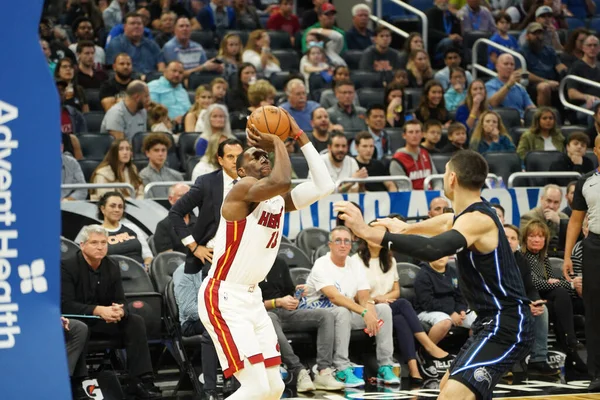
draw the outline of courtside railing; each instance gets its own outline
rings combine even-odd
[[[485,45],[491,46],[511,55],[516,58],[521,62],[521,68],[523,73],[527,73],[526,61],[523,55],[514,50],[494,42],[486,38],[480,38],[475,41],[472,48],[472,62],[471,67],[472,71],[473,79],[477,79],[477,71],[485,72],[490,75],[495,77],[498,75],[497,72],[490,69],[478,63],[477,56],[477,50],[478,46]]]
[[[399,6],[413,13],[420,18],[421,22],[421,27],[422,29],[421,34],[425,51],[427,51],[428,41],[428,18],[424,12],[404,2],[397,0],[389,0]],[[377,9],[375,13],[371,12],[370,19],[377,23],[387,27],[395,33],[399,34],[405,38],[409,36],[409,33],[399,28],[394,25],[387,22],[382,19],[382,8],[381,4],[382,2],[381,0],[377,2],[378,4]],[[372,15],[376,13],[376,16]]]
[[[131,184],[125,183],[109,183],[95,184],[91,184],[85,183],[87,184],[62,184],[60,189],[68,190],[87,189],[85,190],[102,189],[128,189],[134,198],[136,194],[135,188]]]
[[[513,188],[515,180],[519,179],[538,178],[571,178],[578,179],[582,175],[577,172],[557,172],[553,171],[551,172],[519,172],[513,173],[509,176],[508,183],[508,188]]]
[[[561,80],[558,91],[560,100],[563,106],[570,109],[584,113],[588,115],[593,116],[594,115],[593,111],[585,108],[581,107],[569,102],[565,95],[565,88],[569,80],[579,82],[593,87],[600,88],[600,83],[587,79],[572,75],[567,75]]]
[[[428,188],[430,184],[434,181],[443,180],[444,175],[442,174],[433,174],[425,178],[424,183],[424,188]],[[498,176],[494,174],[489,173],[487,176],[486,184],[487,186],[487,180],[491,180],[492,181],[497,185],[500,181]]]
[[[343,183],[373,183],[378,182],[391,181],[398,185],[399,183],[401,187],[398,187],[398,191],[412,191],[412,184],[409,178],[405,176],[372,176],[374,177],[360,178],[347,178],[341,179],[336,182],[336,188]]]
[[[151,199],[155,198],[152,192],[150,191],[154,188],[161,187],[169,187],[175,184],[181,183],[184,184],[191,185],[195,182],[191,181],[165,181],[163,182],[152,182],[146,185],[144,189],[144,198],[147,199]]]

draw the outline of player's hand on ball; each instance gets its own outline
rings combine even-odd
[[[262,133],[256,128],[254,124],[251,124],[249,128],[246,129],[247,141],[250,146],[259,148],[264,150],[270,152],[274,150],[274,144],[276,140],[281,141],[278,136],[266,133]]]
[[[400,220],[396,218],[382,218],[384,219],[379,219],[372,224],[372,226],[383,226],[391,233],[396,233],[394,234],[402,233],[408,228],[409,224]]]
[[[299,127],[299,126],[294,118],[290,115],[288,111],[282,108],[279,109],[286,114],[289,118],[290,124],[290,132],[289,137],[295,138],[299,135],[297,134],[303,130]]]

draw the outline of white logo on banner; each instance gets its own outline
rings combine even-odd
[[[33,291],[37,293],[43,293],[47,291],[48,287],[46,278],[43,276],[45,272],[45,264],[43,259],[37,259],[31,262],[31,266],[23,265],[18,266],[18,273],[20,278],[22,279],[20,287],[23,294],[27,294]]]
[[[99,400],[103,400],[104,398],[103,394],[99,386],[97,379],[88,379],[90,380],[85,380],[82,382],[82,386],[87,396],[92,399]]]

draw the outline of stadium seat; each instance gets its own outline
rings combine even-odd
[[[285,261],[289,268],[301,267],[310,269],[312,268],[312,264],[309,258],[302,250],[295,246],[289,244],[281,243],[278,253],[278,257],[280,257]]]
[[[281,91],[285,90],[285,85],[290,78],[290,72],[286,70],[284,70],[280,72],[275,72],[271,74],[268,80],[274,86],[276,90]]]
[[[308,165],[304,156],[300,155],[291,155],[290,160],[294,171],[299,179],[306,179],[308,175],[309,170]]]
[[[358,94],[359,102],[362,107],[367,108],[372,105],[379,104],[383,105],[384,101],[384,89],[372,88],[364,88],[364,87],[358,90]]]
[[[243,147],[247,146],[246,145],[246,139],[247,141],[245,129],[243,130],[236,130],[232,131],[232,133],[236,138],[237,140],[241,142]]]
[[[300,60],[297,53],[293,50],[289,49],[279,49],[277,50],[272,50],[272,54],[279,60],[282,71],[299,71],[299,66]]]
[[[313,254],[313,259],[312,257],[313,264],[319,258],[327,254],[330,250],[329,245],[327,244],[325,244],[317,248]]]
[[[213,79],[218,77],[222,77],[222,75],[214,73],[208,72],[195,72],[190,75],[189,79],[188,88],[190,90],[196,90],[199,86],[204,85],[209,85]]]
[[[309,89],[310,93],[312,93],[316,90],[321,89],[321,90],[327,88],[331,86],[331,84],[327,83],[319,73],[311,73],[309,77]]]
[[[569,31],[582,27],[586,28],[586,24],[585,20],[579,18],[573,17],[565,17]]]
[[[84,159],[82,160],[78,160],[78,162],[81,168],[84,175],[85,180],[89,183],[92,175],[96,168],[97,168],[101,161],[100,160]]]
[[[292,46],[290,38],[289,33],[282,31],[269,30],[267,32],[270,38],[270,47],[275,50],[280,49],[291,49]]]
[[[195,102],[195,91],[188,90],[188,96],[191,104],[193,105]]]
[[[229,118],[231,129],[234,130],[245,130],[247,123],[248,112],[246,111],[233,111],[229,114]]]
[[[514,127],[521,127],[521,120],[519,111],[515,109],[511,108],[495,108],[492,110],[499,114],[506,129],[509,130]]]
[[[361,50],[349,50],[345,52],[344,52],[342,56],[350,70],[358,70],[359,66],[360,58],[362,57],[363,51]]]
[[[192,173],[194,168],[201,158],[201,156],[197,156],[195,155],[193,156],[188,158],[185,165],[185,172],[184,176],[186,180],[191,180],[192,178]]]
[[[301,284],[305,284],[307,279],[310,274],[311,270],[307,268],[303,268],[297,267],[298,268],[294,268],[290,269],[290,273],[292,280],[293,284],[296,286]]]
[[[216,39],[214,33],[211,31],[195,31],[195,30],[191,32],[191,40],[198,43],[202,45],[205,50],[210,49],[214,49],[218,47]]]
[[[380,73],[372,71],[358,70],[353,70],[350,74],[350,80],[354,82],[356,90],[363,88],[383,88],[383,83],[382,78]]]
[[[434,6],[434,1],[432,0],[410,0],[410,5],[422,11],[426,11]]]
[[[179,158],[186,172],[192,172],[188,168],[188,160],[192,157],[196,156],[195,144],[199,137],[200,137],[200,133],[192,132],[187,132],[179,135],[178,149],[179,153]]]
[[[491,32],[483,31],[472,31],[464,33],[463,38],[464,53],[463,62],[466,64],[470,64],[475,61],[476,61],[480,64],[486,65],[488,60],[487,51],[487,45],[478,45],[476,56],[477,56],[477,60],[472,60],[472,50],[475,43],[478,39],[483,38],[487,39],[491,36]]]
[[[146,75],[146,82],[148,83],[152,81],[156,80],[163,76],[163,73],[162,73],[158,71],[152,71],[147,74]]]
[[[60,241],[61,239],[60,251],[61,249],[61,260],[69,258],[75,255],[80,249],[78,245],[74,242],[62,236],[61,235]]]
[[[523,133],[529,130],[529,127],[522,127],[518,126],[520,127],[507,128],[514,144],[517,147],[521,137]]]
[[[524,126],[526,127],[530,127],[532,123],[533,119],[534,116],[537,110],[536,108],[531,108],[525,111],[524,120]],[[557,119],[556,122],[558,125],[562,125],[561,116],[557,109],[553,107],[551,107]]]
[[[92,111],[83,114],[86,121],[88,132],[101,132],[101,126],[105,113],[102,111]]]
[[[319,103],[320,101],[321,95],[324,90],[327,90],[327,88],[321,88],[317,89],[311,89],[309,95],[310,99]]]
[[[585,133],[587,129],[587,127],[579,125],[565,125],[560,128],[561,131],[566,140],[572,133],[577,132],[581,132]],[[590,147],[593,147],[593,143],[592,143]]]
[[[296,237],[296,246],[306,253],[310,258],[314,260],[312,256],[315,251],[321,246],[327,244],[329,241],[329,232],[320,228],[312,227],[302,229]]]
[[[600,17],[594,17],[590,20],[589,29],[598,32],[600,32]]]
[[[134,162],[140,159],[146,159],[145,153],[142,148],[143,140],[147,136],[156,132],[138,132],[133,136],[132,141],[132,149],[134,158]],[[168,150],[167,159],[167,166],[175,170],[180,171],[181,163],[178,156],[177,151],[176,145],[173,138],[172,134],[167,133],[163,133],[171,142],[171,146]]]
[[[89,159],[98,160],[102,160],[105,156],[114,140],[113,136],[104,132],[103,134],[82,134],[78,136],[80,142],[81,148],[84,158]]]
[[[511,152],[488,152],[483,155],[489,165],[489,172],[502,178],[505,184],[507,183],[509,178],[512,173],[519,172],[522,170],[522,163],[520,158],[517,153]]]
[[[147,159],[144,155],[143,157],[135,158],[134,157],[133,162],[137,169],[140,171],[145,168],[148,164],[148,157]]]
[[[85,89],[85,95],[91,112],[92,111],[103,111],[99,96],[99,89]]]
[[[588,149],[586,152],[586,157],[588,157],[592,162],[594,166],[594,168],[598,168],[599,165],[598,160],[592,149]]]
[[[544,172],[549,171],[550,164],[563,158],[563,153],[558,151],[532,151],[527,153],[525,159],[525,170],[528,172]],[[550,178],[528,178],[529,186],[537,187],[541,187],[551,182]],[[518,186],[525,186],[523,183]]]
[[[399,277],[400,293],[401,297],[406,299],[414,304],[415,298],[414,282],[419,271],[420,267],[410,263],[402,262],[397,263],[397,268]]]
[[[400,148],[405,147],[405,140],[403,137],[403,132],[402,128],[390,128],[384,130],[389,136],[390,143],[390,147],[392,155]]]
[[[434,164],[438,174],[444,174],[445,172],[445,166],[452,156],[452,154],[439,153],[437,154],[433,153],[435,154],[431,154],[432,163]]]
[[[286,236],[282,236],[281,239],[281,243],[292,244],[293,244],[291,240]]]
[[[154,235],[150,235],[147,240],[148,245],[150,248],[154,258],[158,254],[156,250],[156,247],[154,239]]]
[[[423,94],[422,88],[406,88],[404,91],[405,102],[407,110],[412,110],[416,109],[418,105]]]
[[[563,275],[562,269],[563,265],[563,259],[556,257],[549,257],[549,261],[551,265],[553,273],[558,277],[562,277]]]
[[[158,254],[152,261],[150,269],[150,276],[156,291],[164,295],[167,283],[171,280],[173,274],[179,266],[185,263],[186,255],[182,253],[172,251],[174,252],[166,252]]]
[[[216,49],[205,49],[205,51],[207,59],[211,59],[217,57],[218,53],[218,50]]]
[[[132,293],[154,292],[154,287],[149,276],[142,265],[137,261],[129,257],[121,255],[110,255],[109,257],[114,261],[115,261],[120,268],[122,283],[125,294]]]

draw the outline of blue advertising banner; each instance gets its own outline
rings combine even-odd
[[[59,256],[60,216],[60,132],[58,95],[38,40],[38,25],[43,4],[42,0],[2,2],[0,17],[0,53],[3,57],[0,67],[0,398],[9,400],[42,398],[71,399],[63,334],[60,319],[60,277]]]

